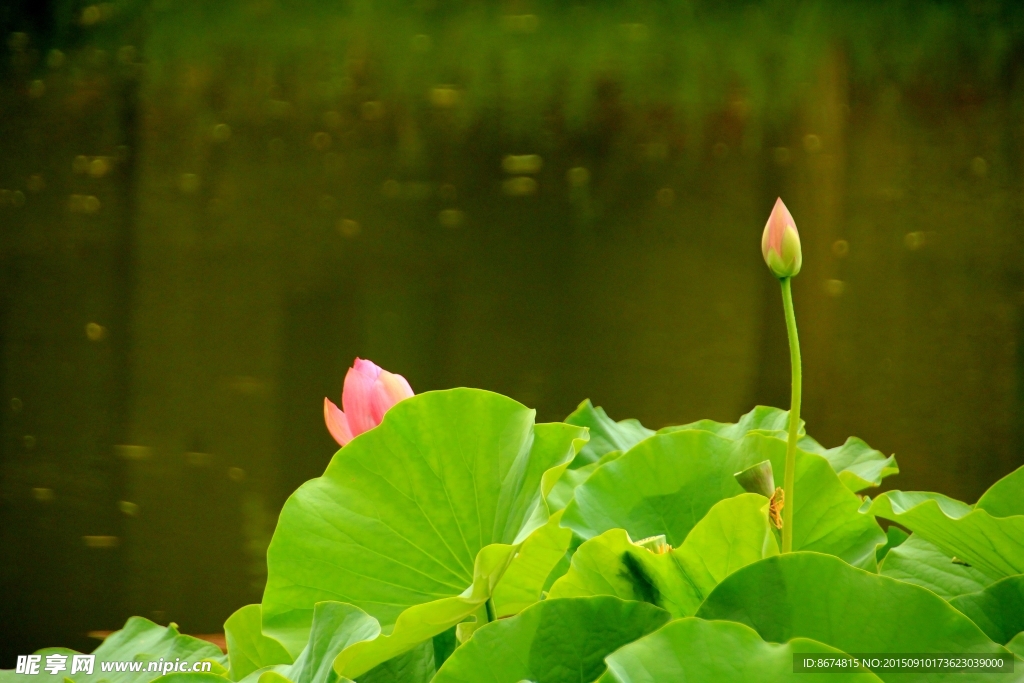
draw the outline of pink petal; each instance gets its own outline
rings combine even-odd
[[[787,227],[792,226],[794,230],[796,229],[795,222],[791,214],[781,198],[778,198],[769,217],[767,227],[767,248],[777,253],[781,253],[783,237]]]
[[[379,425],[385,413],[394,405],[403,399],[411,397],[414,393],[406,379],[402,376],[382,370],[375,384],[371,407],[371,412]]]
[[[344,383],[342,397],[342,404],[352,435],[356,436],[376,426],[380,421],[374,418],[373,409],[373,398],[375,391],[375,386],[380,369],[371,362],[356,359],[356,363],[348,370]]]
[[[382,369],[371,361],[363,359],[357,357],[354,362],[352,368],[353,369],[371,379],[377,379],[382,371]]]
[[[324,412],[325,422],[328,429],[332,436],[341,447],[347,444],[353,437],[345,414],[329,399],[324,398]]]

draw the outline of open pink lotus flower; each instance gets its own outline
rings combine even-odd
[[[324,415],[327,428],[339,445],[344,446],[356,436],[378,425],[387,411],[395,404],[415,394],[405,378],[382,369],[370,361],[357,358],[346,374],[342,395],[343,411],[329,399],[324,399]]]

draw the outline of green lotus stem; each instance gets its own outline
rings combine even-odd
[[[487,620],[489,622],[495,621],[495,612],[492,598],[488,598],[485,603]]]
[[[800,420],[802,373],[801,356],[791,288],[791,277],[780,278],[790,353],[792,379],[791,384],[791,406],[790,410],[784,479],[784,494],[782,540],[782,553],[792,552],[793,534],[795,460]]]

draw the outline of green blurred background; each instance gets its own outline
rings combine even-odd
[[[322,398],[338,399],[345,370],[357,354],[407,377],[417,391],[464,385],[493,389],[537,408],[540,420],[560,420],[588,396],[617,418],[636,417],[652,428],[704,418],[732,421],[757,403],[788,406],[788,360],[779,292],[759,254],[760,233],[776,196],[784,196],[802,233],[805,265],[794,286],[804,352],[805,415],[811,434],[830,447],[855,434],[900,460],[899,488],[937,490],[971,502],[993,481],[1024,462],[1024,6],[1017,2],[574,0],[125,0],[95,4],[73,0],[6,0],[0,14],[0,667],[43,645],[94,648],[89,631],[116,629],[133,613],[195,633],[217,632],[230,611],[259,600],[266,574],[264,555],[278,510],[294,487],[321,472],[336,448],[322,423]]]

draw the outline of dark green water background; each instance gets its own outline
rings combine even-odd
[[[779,289],[760,259],[760,233],[776,195],[785,197],[803,236],[805,266],[794,286],[804,352],[805,414],[811,434],[830,447],[855,434],[900,460],[899,488],[936,490],[973,502],[987,485],[1023,462],[1024,11],[1011,2],[568,2],[127,0],[100,3],[8,1],[0,13],[0,666],[45,644],[91,649],[88,631],[117,628],[130,613],[179,623],[187,633],[215,632],[234,608],[259,600],[266,571],[264,554],[280,505],[297,484],[322,472],[335,448],[322,423],[322,397],[338,399],[345,370],[357,354],[407,377],[417,391],[465,385],[497,390],[537,408],[540,420],[558,420],[588,396],[617,418],[636,417],[652,428],[704,418],[732,421],[758,403],[788,405],[788,360]]]

